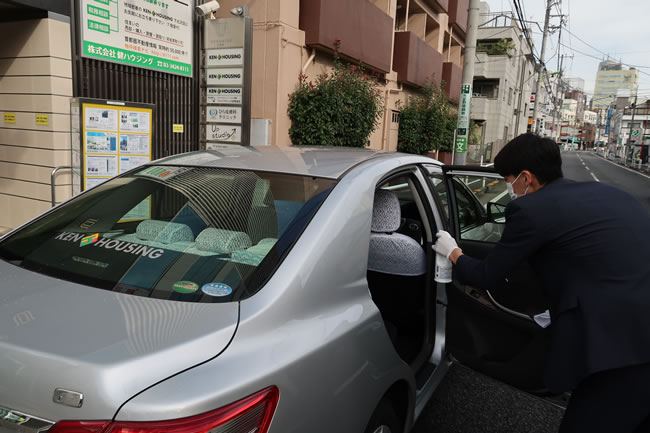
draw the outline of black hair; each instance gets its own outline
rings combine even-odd
[[[494,166],[497,172],[504,177],[509,176],[516,176],[524,170],[528,170],[535,175],[541,184],[545,184],[563,176],[562,169],[562,161],[560,151],[558,146],[552,139],[544,138],[531,133],[527,133],[518,136],[506,144],[503,148],[496,156],[494,160]]]

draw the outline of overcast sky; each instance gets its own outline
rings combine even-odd
[[[565,77],[577,77],[585,80],[585,92],[591,97],[594,91],[595,81],[599,60],[605,57],[604,53],[608,54],[614,59],[628,64],[643,66],[639,75],[640,82],[639,89],[639,96],[650,97],[650,0],[556,0],[563,14],[568,14],[567,32],[563,30],[562,39],[561,53],[575,56],[564,60]],[[541,50],[542,32],[539,27],[543,28],[546,4],[546,0],[520,0],[526,15],[525,19],[538,22],[540,27],[532,23],[537,55]],[[548,69],[556,71],[558,67],[558,34],[556,30],[547,41],[545,60]],[[508,11],[513,10],[512,0],[487,0],[491,12]],[[559,25],[559,18],[551,18],[551,25]],[[558,8],[553,7],[552,15],[558,15]]]

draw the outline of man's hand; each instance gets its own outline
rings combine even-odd
[[[457,258],[463,253],[459,248],[455,240],[448,232],[444,231],[440,231],[436,234],[437,240],[433,247],[434,251],[439,254],[444,256],[449,259],[455,264]],[[454,250],[458,250],[457,254]]]

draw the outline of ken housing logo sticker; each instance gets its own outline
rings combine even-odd
[[[107,238],[100,238],[98,233],[88,236],[84,236],[84,234],[68,232],[62,232],[53,239],[69,242],[80,242],[79,246],[82,247],[89,245],[125,253],[156,259],[160,257],[164,254],[165,250],[162,249],[134,243]]]

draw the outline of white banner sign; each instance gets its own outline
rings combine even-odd
[[[209,104],[234,104],[241,105],[243,100],[243,88],[239,87],[227,88],[229,87],[207,87],[207,93],[206,102]]]
[[[242,107],[225,107],[208,106],[206,109],[206,118],[207,122],[228,123],[241,124],[242,118]]]
[[[219,66],[243,66],[244,60],[244,48],[224,48],[222,49],[211,49],[206,51],[206,67]]]
[[[221,68],[217,69],[212,69],[206,70],[206,82],[208,86],[213,85],[219,86],[224,85],[243,85],[243,68]]]
[[[216,141],[237,143],[241,143],[241,126],[210,124],[206,124],[206,141]]]

